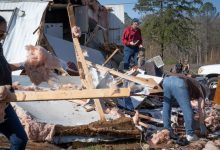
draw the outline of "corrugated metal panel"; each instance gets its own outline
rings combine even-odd
[[[110,32],[109,30],[109,38],[110,42],[119,44],[123,44],[121,42],[121,37],[123,32],[124,26],[124,5],[105,5],[105,7],[110,8],[112,9],[111,14],[110,12],[108,19]]]
[[[88,12],[89,8],[88,6],[79,6],[81,7],[76,7],[75,10],[76,21],[77,27],[78,25],[81,29],[82,34],[83,33],[87,33],[89,28],[89,16]]]
[[[9,63],[16,63],[21,62],[26,60],[26,54],[25,45],[31,44],[35,45],[37,41],[38,37],[37,33],[33,34],[34,31],[39,27],[42,17],[43,13],[45,10],[48,4],[48,2],[12,2],[10,3],[0,2],[0,10],[11,10],[17,8],[20,10],[19,12],[14,19],[13,23],[10,29],[9,33],[6,38],[3,46],[4,50],[4,54]],[[14,72],[14,74],[18,74],[21,72]],[[22,16],[22,12],[23,10],[24,14]],[[1,11],[0,14],[1,16]]]

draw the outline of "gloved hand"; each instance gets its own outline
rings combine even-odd
[[[4,86],[0,86],[0,100],[4,100],[8,95],[10,93],[9,88],[10,90],[10,86],[8,85]]]
[[[204,123],[200,123],[200,134],[203,135],[207,135],[208,133],[208,131]]]

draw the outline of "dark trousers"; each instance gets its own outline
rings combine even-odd
[[[26,145],[28,140],[27,136],[21,123],[11,104],[9,104],[5,111],[6,113],[5,119],[7,119],[2,123],[0,125],[0,132],[5,135],[8,139],[11,145],[10,150],[25,150]]]
[[[125,46],[124,49],[124,59],[123,57],[124,61],[124,69],[129,69],[129,68],[131,57],[133,57],[134,61],[134,65],[137,65],[138,63],[138,58],[137,60],[138,52],[138,47],[137,46],[129,47]]]

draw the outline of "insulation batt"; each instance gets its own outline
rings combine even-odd
[[[26,47],[27,53],[27,59],[25,62],[25,69],[26,73],[29,77],[32,83],[33,83],[36,85],[38,85],[43,82],[49,82],[51,78],[56,77],[56,74],[52,71],[54,71],[54,69],[62,70],[61,68],[60,62],[58,58],[50,54],[47,50],[40,46],[27,45]]]
[[[213,141],[208,141],[203,149],[204,150],[219,150],[219,149]]]
[[[13,81],[12,86],[14,90],[27,91],[35,91],[35,88],[32,86],[25,86],[19,85],[21,84],[17,81],[15,82],[14,83]]]
[[[218,131],[220,128],[220,112],[212,107],[211,107],[207,109],[206,112],[206,116],[205,121],[204,119],[207,128],[212,132]]]
[[[23,125],[29,139],[33,141],[41,142],[46,141],[52,141],[55,131],[55,125],[39,122],[38,122],[29,114],[20,107],[13,103],[14,104],[12,104],[22,124]]]

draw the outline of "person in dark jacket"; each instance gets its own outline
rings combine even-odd
[[[1,133],[6,136],[9,141],[11,145],[10,150],[25,150],[25,149],[28,139],[24,129],[18,117],[10,103],[0,103],[0,133]],[[17,70],[21,68],[21,64],[9,64],[5,58],[3,54],[2,42],[1,44],[0,42],[0,101],[5,99],[10,93],[10,92],[14,92],[12,88],[11,89],[12,82],[12,78],[11,71]],[[7,27],[6,21],[1,15],[0,18],[0,40],[1,42],[5,39]]]
[[[129,69],[130,61],[133,56],[135,66],[136,65],[138,65],[138,56],[139,48],[141,48],[143,47],[142,42],[141,30],[140,30],[138,26],[139,26],[139,20],[136,18],[135,17],[132,21],[132,24],[126,28],[125,29],[122,36],[122,42],[124,45],[124,69],[127,70]]]

